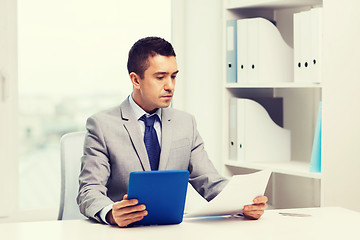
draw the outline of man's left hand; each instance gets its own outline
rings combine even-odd
[[[250,205],[245,205],[243,209],[243,213],[245,217],[252,220],[256,220],[260,218],[263,214],[265,209],[267,208],[267,204],[268,198],[265,196],[258,196],[253,200],[254,204]]]

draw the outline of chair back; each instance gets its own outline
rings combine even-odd
[[[83,154],[83,149],[86,132],[82,131],[83,132],[74,132],[66,134],[62,137],[60,141],[61,153],[61,195],[59,212],[58,217],[59,221],[60,220],[85,219],[86,217],[81,214],[78,205],[76,201],[77,196],[79,187],[79,182],[78,180],[80,172],[81,166],[81,158]]]

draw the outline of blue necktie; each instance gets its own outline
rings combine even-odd
[[[158,170],[160,154],[161,149],[159,143],[156,131],[153,126],[156,119],[160,120],[157,114],[154,115],[148,118],[144,115],[139,119],[145,122],[145,127],[144,140],[145,146],[147,151],[150,164],[151,170]]]

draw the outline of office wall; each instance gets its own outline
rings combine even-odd
[[[342,1],[324,1],[324,40],[324,68],[323,99],[324,103],[323,108],[323,160],[323,179],[322,183],[323,193],[323,206],[340,206],[360,211],[360,206],[359,202],[360,196],[360,108],[360,96],[359,92],[360,86],[360,73],[359,69],[360,49],[359,45],[360,39],[360,16],[359,14],[360,4],[358,0],[346,0]]]
[[[16,157],[17,156],[14,142],[16,142],[17,132],[13,131],[16,124],[17,104],[17,53],[16,46],[17,42],[16,23],[17,16],[16,11],[16,1],[10,0],[0,0],[0,219],[6,219],[15,213],[17,205],[17,191],[18,173]]]
[[[221,157],[222,117],[220,111],[222,104],[221,100],[222,74],[222,70],[221,66],[222,62],[222,10],[221,12],[222,2],[217,0],[173,0],[173,40],[180,71],[174,102],[174,107],[184,110],[194,115],[197,121],[198,129],[205,143],[205,147],[211,159],[215,165],[220,170],[222,161]]]
[[[171,32],[172,44],[175,50],[177,56],[176,56],[179,72],[177,76],[175,95],[172,101],[172,104],[175,108],[183,110],[185,109],[186,87],[186,83],[184,78],[186,69],[184,69],[185,61],[184,63],[185,53],[185,29],[186,31],[185,22],[185,1],[181,0],[172,0],[171,10],[172,18]]]

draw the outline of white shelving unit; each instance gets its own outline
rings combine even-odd
[[[246,88],[255,88],[262,89],[269,88],[273,89],[282,88],[291,88],[295,89],[306,88],[322,88],[322,84],[320,83],[297,83],[293,82],[279,83],[273,82],[275,83],[258,83],[244,84],[246,83],[241,84],[235,83],[227,83],[225,84],[225,88],[229,89]]]
[[[225,165],[235,167],[243,168],[247,169],[258,170],[271,169],[273,173],[277,173],[296,176],[309,178],[316,179],[321,179],[321,173],[309,172],[309,164],[301,162],[297,162],[295,161],[283,163],[284,162],[262,163],[252,163],[236,162],[228,160],[226,162],[225,160]]]
[[[360,189],[356,184],[360,182],[360,150],[359,146],[360,132],[359,124],[360,120],[360,96],[359,91],[360,87],[358,61],[360,57],[360,32],[358,27],[360,20],[358,12],[360,5],[359,0],[345,0],[341,1],[319,0],[228,0],[219,1],[186,0],[174,0],[174,12],[184,17],[173,22],[182,24],[174,28],[174,39],[179,58],[178,60],[183,76],[177,86],[178,94],[182,92],[183,97],[179,104],[173,105],[194,114],[197,120],[199,130],[205,142],[210,157],[218,169],[222,168],[225,174],[230,175],[256,171],[269,166],[257,163],[253,165],[231,162],[229,158],[229,118],[228,101],[230,97],[275,96],[284,96],[285,127],[292,129],[292,159],[289,166],[279,166],[275,163],[271,165],[274,172],[267,193],[275,207],[339,206],[360,211],[358,200],[360,196]],[[323,81],[319,84],[277,83],[240,84],[226,84],[226,37],[225,20],[261,16],[276,21],[277,26],[288,45],[293,45],[293,26],[292,13],[323,5]],[[317,104],[321,98],[323,107],[322,146],[322,172],[318,174],[309,172],[308,168],[317,113]]]
[[[282,8],[299,7],[312,5],[317,4],[322,4],[322,0],[226,0],[225,3],[225,8],[228,9],[249,8],[266,8],[275,9]]]
[[[322,83],[295,83],[292,78],[290,82],[258,83],[226,83],[226,69],[224,65],[223,76],[223,125],[224,173],[229,176],[236,174],[247,173],[265,169],[271,169],[273,174],[266,193],[269,197],[270,203],[274,208],[307,207],[321,206],[321,184],[322,174],[310,172],[310,160],[319,102],[322,101]],[[284,128],[291,130],[291,161],[284,163],[252,163],[229,160],[229,99],[233,97],[241,98],[264,97],[282,97],[284,105]],[[322,0],[280,0],[276,1],[266,0],[224,0],[223,5],[223,24],[224,28],[223,35],[223,42],[226,43],[226,21],[230,20],[257,17],[263,17],[275,22],[284,40],[289,46],[293,47],[293,13],[322,6]],[[226,62],[226,48],[224,44],[224,62]]]

